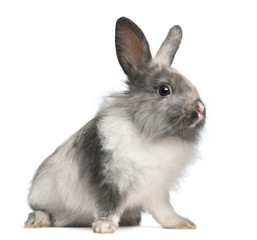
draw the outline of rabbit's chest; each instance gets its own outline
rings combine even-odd
[[[139,134],[130,121],[124,119],[120,119],[109,117],[104,120],[99,126],[99,130],[103,137],[103,148],[111,154],[111,159],[104,164],[104,173],[108,181],[115,182],[118,186],[121,192],[126,191],[130,188],[135,190],[137,192],[144,188],[158,189],[162,188],[169,189],[176,185],[177,181],[182,174],[185,167],[194,159],[195,155],[194,148],[191,144],[183,142],[180,138],[174,138],[164,139],[157,142],[150,142]]]

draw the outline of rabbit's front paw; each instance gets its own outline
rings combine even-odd
[[[115,224],[113,222],[109,221],[99,221],[101,220],[94,222],[92,226],[93,227],[93,231],[96,233],[114,233],[116,228]]]
[[[166,228],[179,229],[195,229],[197,228],[195,224],[190,220],[181,216],[178,215],[174,216],[173,215],[172,219],[169,219],[168,223],[167,221],[164,227]]]
[[[173,227],[176,229],[196,229],[196,225],[190,220],[186,218],[181,218],[178,223]]]

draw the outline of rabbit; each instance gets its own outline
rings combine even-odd
[[[170,202],[169,190],[176,189],[187,167],[198,158],[198,147],[206,117],[206,108],[193,84],[176,70],[170,67],[182,39],[182,29],[177,25],[172,27],[154,58],[152,57],[146,37],[140,28],[128,18],[122,17],[116,21],[115,40],[117,58],[127,78],[126,82],[127,88],[124,92],[116,93],[106,97],[95,117],[55,150],[38,168],[33,178],[28,196],[28,202],[34,212],[30,213],[24,227],[28,228],[47,227],[92,227],[95,233],[112,233],[120,226],[136,226],[140,224],[142,211],[148,211],[163,228],[180,229],[193,229],[197,226],[190,220],[176,213]]]

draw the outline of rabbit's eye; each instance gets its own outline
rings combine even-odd
[[[169,85],[165,84],[163,86],[162,84],[159,88],[158,92],[160,96],[167,96],[171,94],[171,89]]]

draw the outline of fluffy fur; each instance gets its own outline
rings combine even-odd
[[[141,211],[149,211],[157,221],[165,228],[195,228],[195,224],[189,220],[178,215],[174,210],[169,201],[169,190],[175,188],[186,167],[192,163],[197,157],[197,147],[201,130],[204,126],[206,111],[204,106],[195,87],[182,75],[174,69],[169,67],[179,46],[182,35],[181,27],[176,26],[171,29],[157,54],[156,58],[152,59],[148,43],[141,29],[130,20],[126,18],[119,18],[116,25],[116,42],[117,56],[122,68],[128,77],[127,81],[128,89],[122,93],[113,95],[107,98],[94,118],[66,141],[51,155],[40,166],[34,176],[28,198],[30,206],[35,212],[30,215],[24,227],[69,226],[93,226],[93,230],[98,233],[113,233],[118,225],[139,225],[141,217]],[[171,92],[166,96],[161,96],[158,89],[164,84],[169,86]]]

